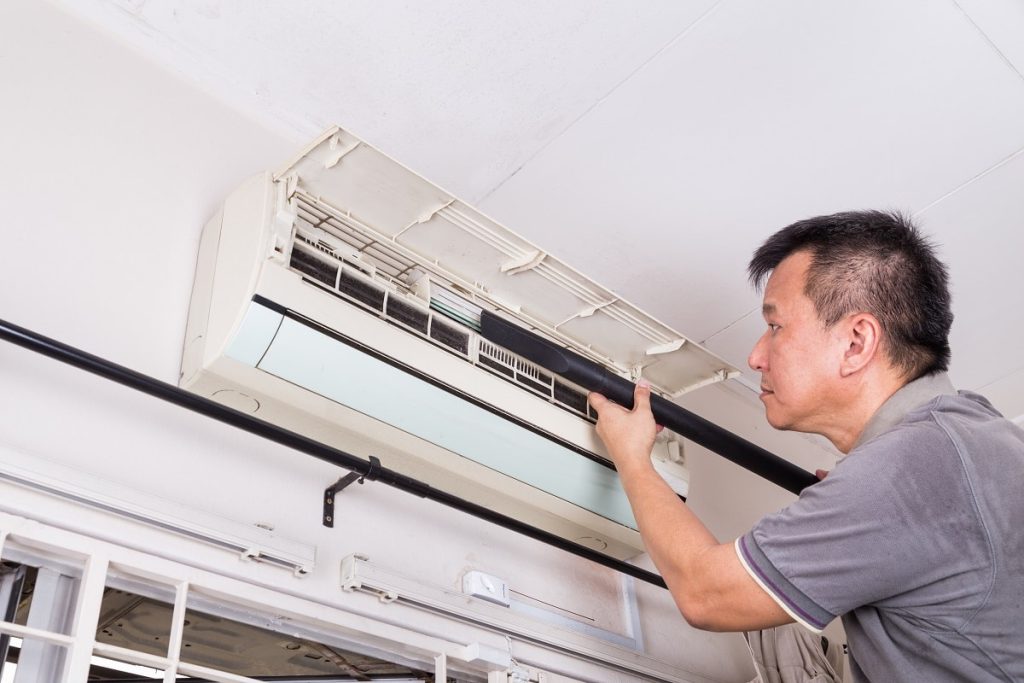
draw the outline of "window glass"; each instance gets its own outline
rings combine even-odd
[[[199,609],[191,602],[186,617],[180,661],[250,677],[279,676],[328,676],[351,680],[393,679],[399,677],[409,680],[428,680],[426,672],[366,655],[356,653],[343,647],[276,631],[259,625],[260,616],[252,613],[236,619],[211,613],[206,603]]]
[[[34,639],[23,639],[11,636],[8,640],[6,652],[0,651],[0,683],[15,683],[19,665],[35,673],[35,680],[42,681],[59,680],[66,660],[66,647]]]
[[[96,642],[163,657],[167,657],[173,612],[173,594],[169,588],[163,590],[158,586],[149,586],[144,590],[124,587],[127,582],[119,581],[116,588],[109,584],[105,587],[96,636]]]

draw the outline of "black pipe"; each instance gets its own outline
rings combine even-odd
[[[464,512],[636,578],[664,588],[666,584],[660,576],[492,510],[440,490],[389,469],[377,466],[372,467],[370,462],[312,439],[227,407],[211,400],[5,321],[0,320],[0,338],[22,347],[227,424],[352,471],[360,472],[368,478]]]
[[[651,394],[651,408],[657,422],[723,457],[796,494],[818,481],[815,475],[671,402],[659,395]],[[604,367],[540,337],[484,309],[481,318],[481,336],[563,377],[589,391],[598,392],[628,409],[632,409],[635,386],[632,382],[611,373]]]

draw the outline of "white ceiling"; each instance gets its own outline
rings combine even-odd
[[[361,0],[258,3],[241,0],[63,0],[62,7],[119,36],[139,51],[302,146],[328,125],[340,124],[482,210],[740,367],[761,328],[757,296],[745,283],[744,266],[751,252],[771,231],[805,216],[854,208],[897,208],[911,212],[937,241],[953,272],[955,301],[953,378],[963,388],[982,389],[1010,416],[1024,418],[1024,318],[1017,300],[1024,283],[1019,263],[1024,243],[1024,6],[1017,0],[875,0],[864,2],[721,0],[506,2]]]

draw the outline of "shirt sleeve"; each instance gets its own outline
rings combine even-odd
[[[850,454],[822,481],[806,489],[795,503],[760,520],[749,532],[736,540],[736,551],[745,570],[794,620],[818,632],[836,617],[859,607],[897,596],[936,578],[936,541],[945,535],[939,527],[949,518],[950,508],[968,504],[956,474],[958,462],[936,462],[928,456],[950,453],[949,443],[939,434],[925,430],[904,430],[889,437],[881,437]],[[928,469],[938,466],[953,477],[921,476],[922,463],[931,460]]]

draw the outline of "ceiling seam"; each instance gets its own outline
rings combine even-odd
[[[1024,154],[1024,147],[1021,147],[1005,157],[991,166],[976,174],[918,210],[912,212],[912,217],[916,218],[950,197],[965,189],[970,185],[1009,163],[1019,156]]]
[[[715,331],[699,342],[701,345],[705,345],[719,335],[724,333],[732,328],[752,315],[761,311],[760,307],[755,307],[744,313],[738,318],[727,324],[723,327]]]
[[[966,10],[959,4],[958,0],[952,0],[957,9],[963,14],[966,19],[983,38],[988,44],[992,50],[996,52],[1005,64],[1024,82],[1024,74],[1017,67],[1002,51],[981,27],[977,24]]]
[[[995,379],[976,387],[971,391],[984,395],[986,390],[995,385],[1013,378],[1020,376],[1024,376],[1024,366],[1010,371]],[[1008,419],[1024,428],[1024,413],[1021,414],[1016,416],[1004,415]]]
[[[972,389],[980,393],[984,390],[991,387],[996,384],[1019,375],[1024,379],[1024,367],[1018,367],[1007,372],[994,379],[976,387],[976,389]]]
[[[725,0],[717,0],[714,4],[671,39],[662,47],[613,86],[567,125],[557,134],[536,150],[509,174],[475,201],[482,203],[505,184],[557,140],[588,115],[637,74],[671,48],[690,33],[725,2]]]

